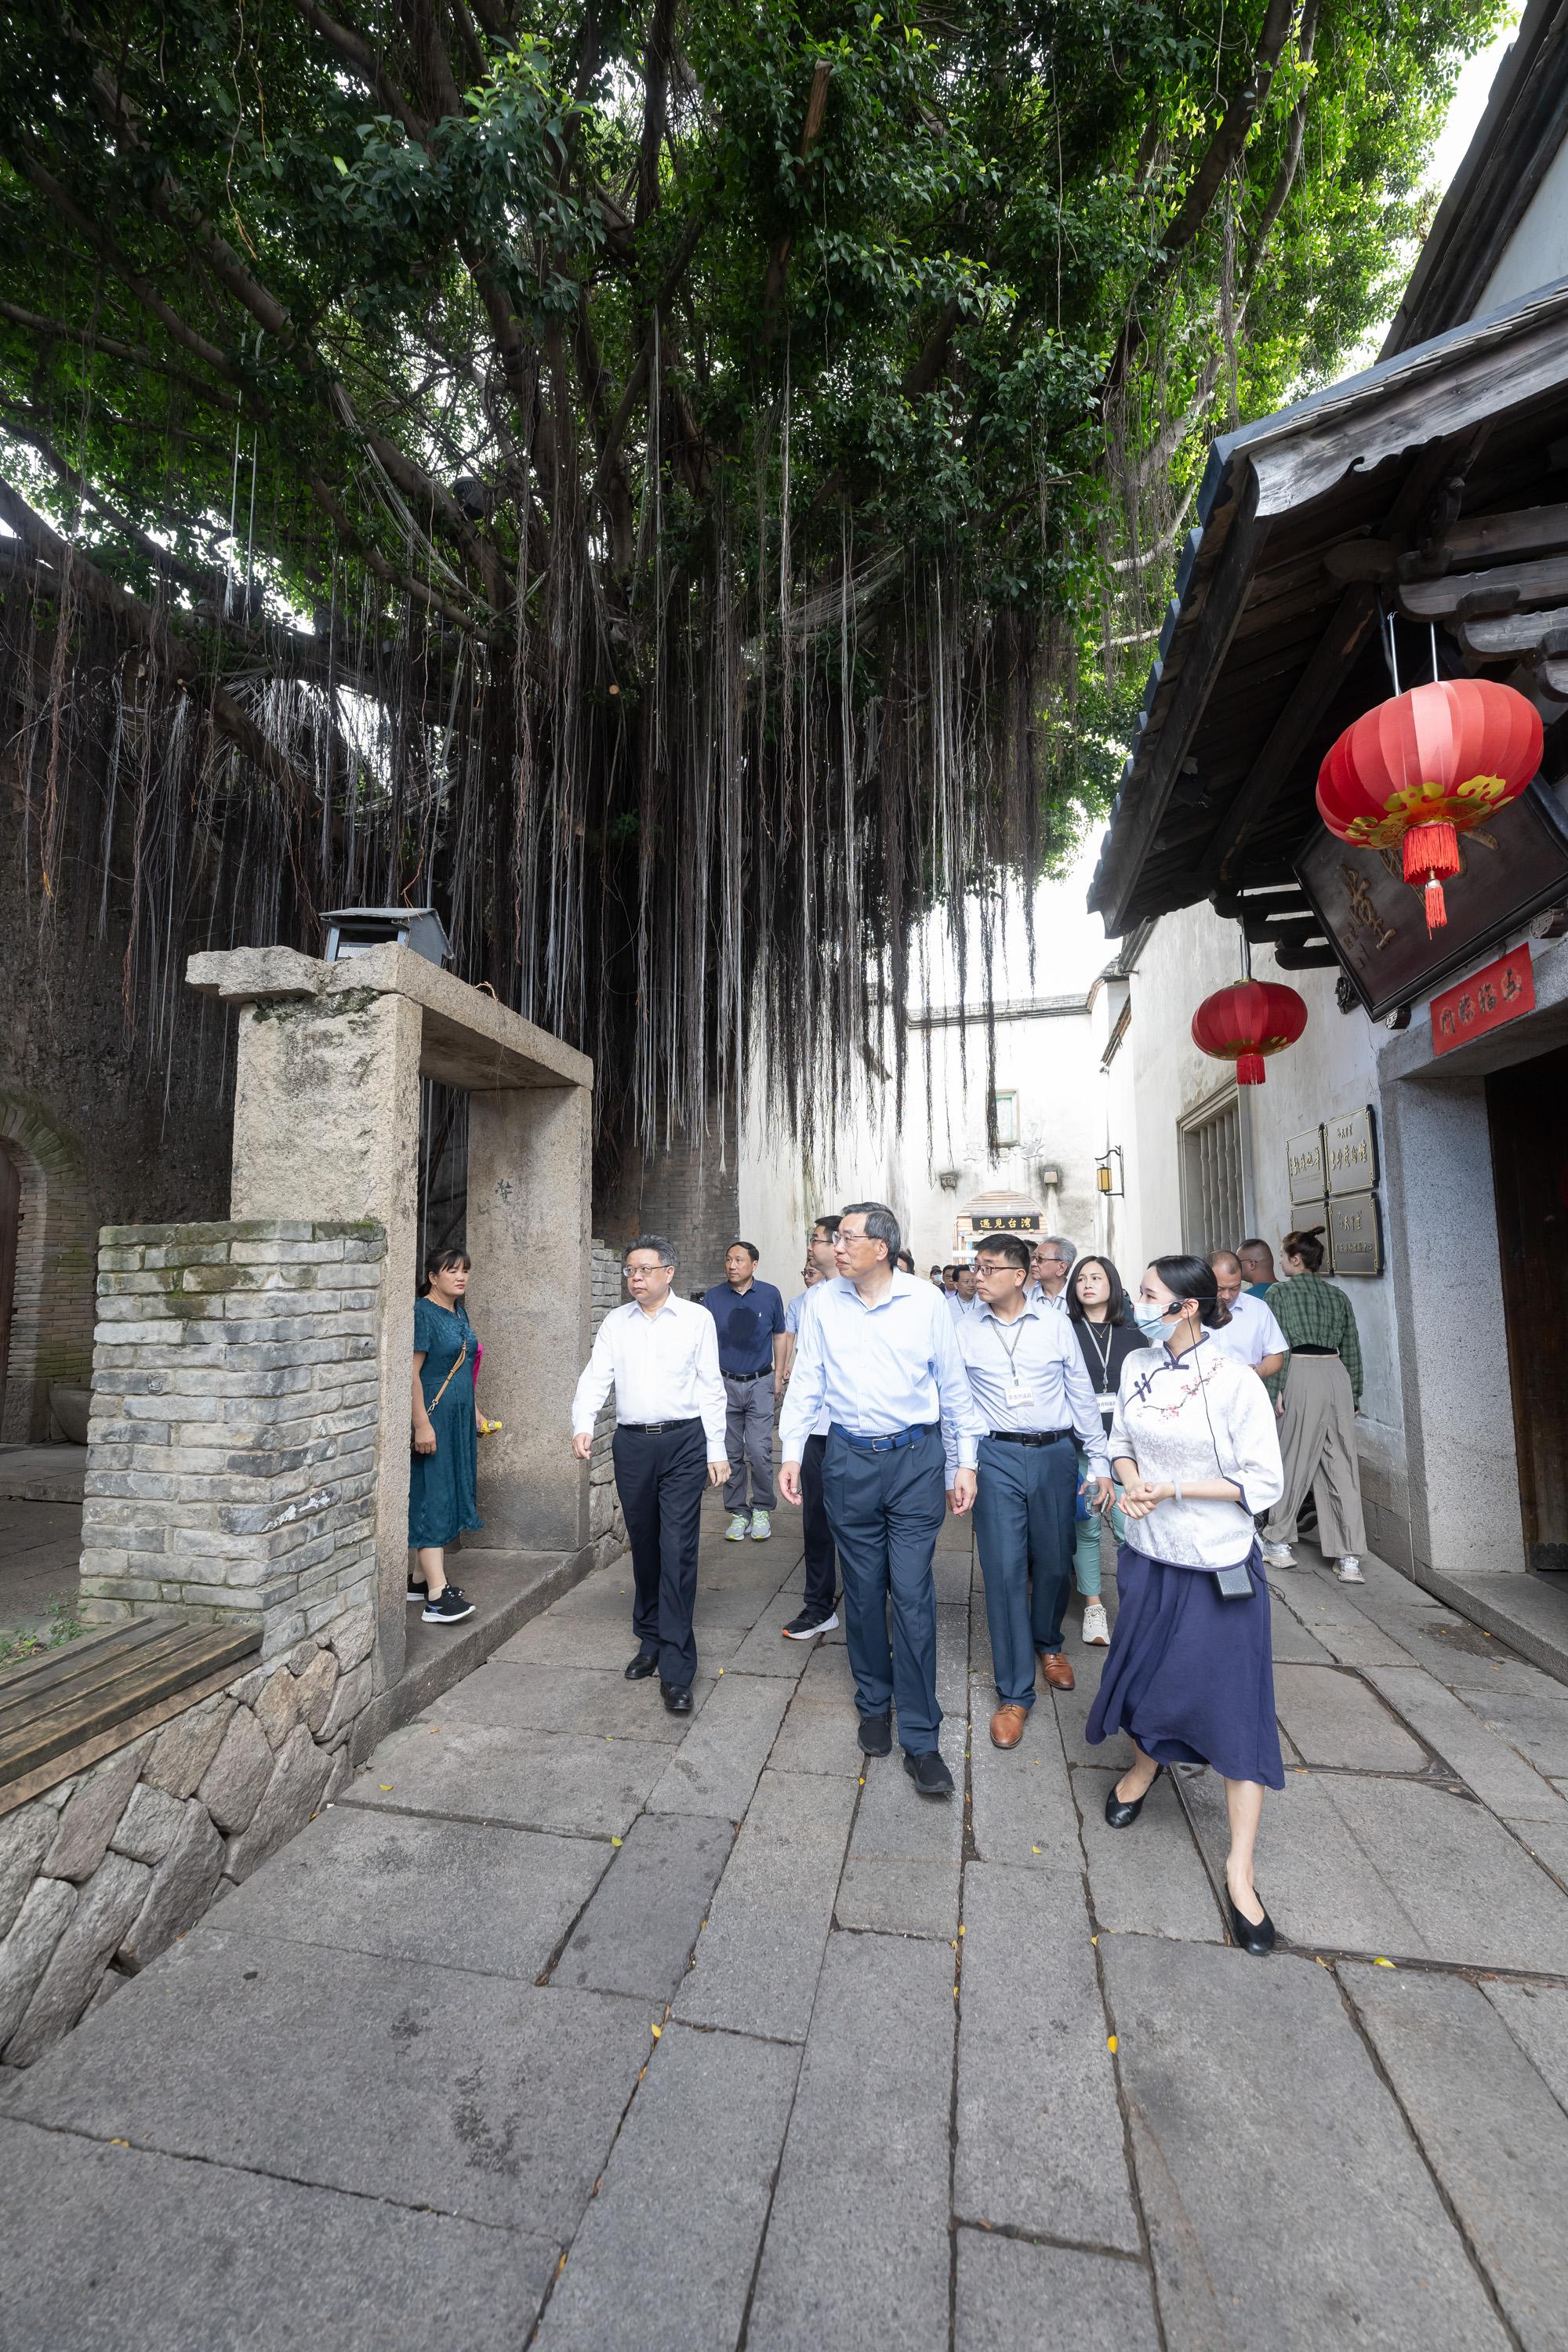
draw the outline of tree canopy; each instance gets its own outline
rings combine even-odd
[[[314,939],[324,907],[431,898],[449,921],[459,969],[596,1056],[602,1116],[632,1149],[732,1097],[739,1068],[765,1066],[782,1108],[810,1134],[906,995],[920,917],[1005,871],[1031,885],[1105,803],[1211,434],[1331,375],[1394,299],[1430,205],[1422,173],[1459,63],[1495,26],[1500,0],[18,0],[0,70],[0,431],[5,677],[27,861],[45,914],[61,891],[129,894],[128,1003],[174,991],[184,947],[231,936]]]

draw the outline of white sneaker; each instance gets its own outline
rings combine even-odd
[[[1363,1584],[1365,1580],[1358,1557],[1348,1554],[1336,1560],[1334,1572],[1339,1580],[1352,1583]]]
[[[772,1534],[771,1520],[768,1512],[759,1509],[753,1509],[750,1525],[750,1531],[752,1540],[759,1541],[769,1539]]]
[[[1082,1638],[1087,1646],[1109,1646],[1110,1631],[1107,1614],[1102,1601],[1092,1600],[1086,1603],[1083,1619]]]
[[[740,1542],[744,1540],[749,1531],[749,1523],[744,1514],[737,1513],[731,1517],[725,1531],[725,1541]]]
[[[1289,1546],[1282,1543],[1273,1543],[1263,1546],[1263,1557],[1267,1566],[1280,1568],[1293,1567],[1297,1565],[1293,1552]]]

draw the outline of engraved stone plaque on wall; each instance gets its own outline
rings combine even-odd
[[[1322,1139],[1328,1192],[1331,1196],[1366,1191],[1376,1185],[1378,1175],[1373,1113],[1371,1107],[1324,1122]]]
[[[1340,1277],[1375,1276],[1383,1272],[1382,1234],[1376,1196],[1370,1192],[1334,1195],[1328,1202],[1329,1236],[1332,1273]]]
[[[1287,1144],[1289,1198],[1292,1206],[1310,1206],[1321,1203],[1328,1189],[1325,1171],[1324,1132],[1320,1126],[1289,1139]]]

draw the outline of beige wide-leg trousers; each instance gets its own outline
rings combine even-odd
[[[1280,1434],[1285,1491],[1265,1529],[1266,1542],[1292,1544],[1297,1537],[1297,1516],[1310,1489],[1313,1493],[1318,1514],[1317,1542],[1330,1559],[1363,1553],[1366,1543],[1354,1429],[1354,1400],[1349,1375],[1338,1356],[1302,1356],[1291,1353],[1286,1380]]]

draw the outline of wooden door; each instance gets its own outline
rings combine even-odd
[[[1494,1074],[1486,1081],[1524,1537],[1529,1565],[1539,1570],[1568,1571],[1568,1047]]]
[[[15,1286],[20,1220],[21,1194],[19,1170],[8,1151],[0,1146],[0,1421],[3,1421],[13,1316]]]

